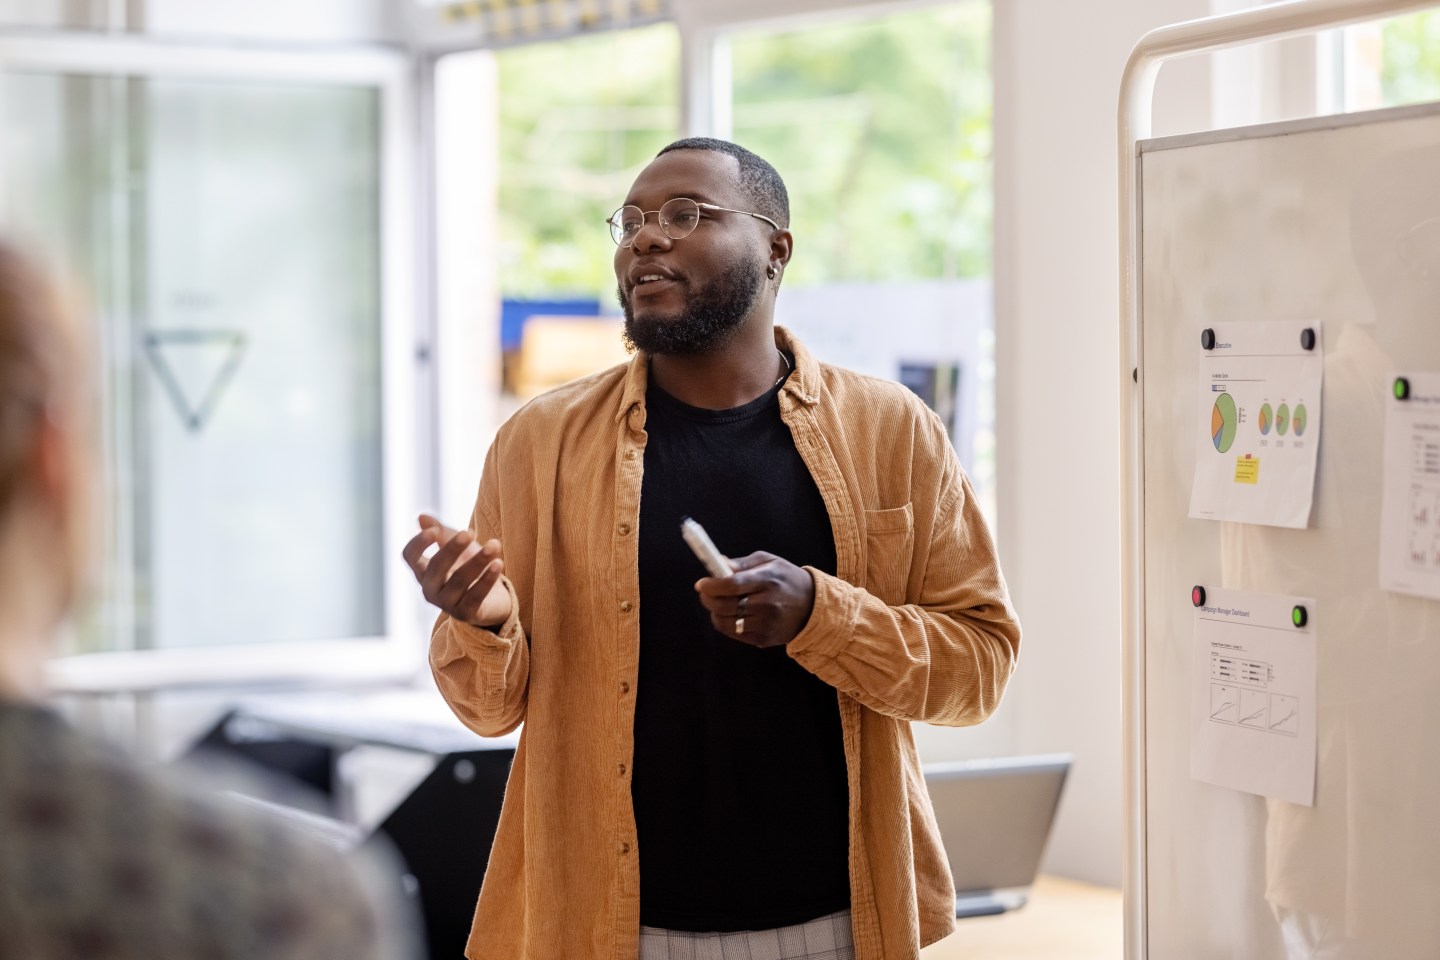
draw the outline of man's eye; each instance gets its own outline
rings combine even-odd
[[[697,221],[699,217],[698,212],[692,211],[688,211],[678,214],[671,218],[671,222],[682,225],[690,225]]]

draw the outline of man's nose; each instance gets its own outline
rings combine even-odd
[[[666,235],[659,222],[659,214],[655,213],[653,222],[648,214],[632,240],[632,248],[637,251],[661,249],[669,249],[673,244],[673,240]]]

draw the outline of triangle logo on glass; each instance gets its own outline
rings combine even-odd
[[[144,339],[145,353],[181,420],[190,431],[199,432],[211,418],[225,389],[238,369],[246,346],[245,333],[233,330],[178,329],[146,332]]]

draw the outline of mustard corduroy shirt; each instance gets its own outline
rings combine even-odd
[[[554,390],[529,403],[502,426],[487,456],[471,526],[478,540],[501,539],[514,611],[493,633],[440,616],[433,631],[430,660],[439,689],[463,722],[483,735],[498,735],[523,726],[466,953],[473,960],[636,960],[639,936],[639,874],[630,781],[639,644],[637,535],[645,434],[648,357],[639,353],[631,362]],[[826,504],[836,547],[838,576],[814,570],[815,602],[809,621],[788,646],[789,656],[837,690],[848,774],[852,919],[857,960],[904,960],[954,930],[953,888],[910,730],[912,720],[954,726],[977,724],[993,713],[1016,661],[1021,634],[985,523],[940,420],[906,387],[819,363],[787,330],[776,327],[776,342],[795,357],[795,369],[779,395],[781,414]],[[804,817],[798,809],[764,815]]]

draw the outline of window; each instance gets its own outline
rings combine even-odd
[[[271,71],[253,57],[227,77],[202,68],[149,69],[167,57],[146,51],[116,70],[98,67],[73,40],[3,50],[3,227],[63,262],[89,295],[100,369],[106,529],[96,534],[96,552],[104,557],[101,597],[65,652],[152,651],[387,637],[397,633],[386,499],[406,472],[391,465],[408,459],[385,428],[397,387],[388,317],[398,285],[382,258],[383,169],[394,159],[383,147],[384,76],[399,76],[399,61],[336,63],[331,77],[318,57]],[[171,56],[193,66],[207,60],[204,50]],[[111,44],[103,56],[124,62],[125,44]]]
[[[1361,110],[1440,100],[1440,12],[1426,12],[1348,28],[1344,33],[1344,80],[1346,109]]]

